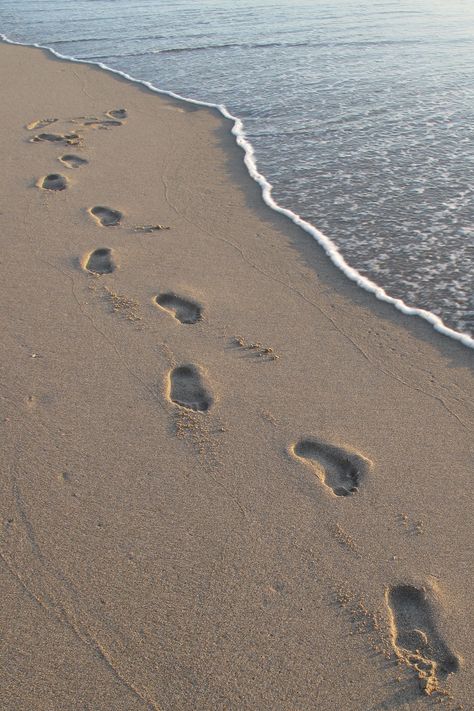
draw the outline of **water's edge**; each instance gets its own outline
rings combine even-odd
[[[156,93],[168,96],[181,101],[218,110],[225,119],[232,121],[233,125],[231,132],[235,137],[237,144],[244,150],[244,163],[252,179],[258,183],[261,188],[263,200],[271,209],[285,216],[312,236],[319,244],[336,267],[340,269],[349,279],[365,290],[373,294],[378,299],[394,306],[405,315],[420,317],[432,325],[434,330],[459,342],[465,346],[474,349],[474,338],[454,330],[445,325],[441,318],[427,310],[408,306],[403,300],[392,297],[381,287],[362,275],[347,263],[334,243],[324,233],[292,211],[279,205],[272,197],[272,186],[266,178],[258,171],[254,148],[246,137],[242,120],[230,113],[225,106],[203,101],[188,98],[167,90],[160,89],[149,82],[135,78],[122,71],[112,68],[101,62],[75,58],[67,55],[63,55],[51,48],[40,44],[20,42],[9,39],[5,34],[0,33],[0,40],[8,44],[30,47],[47,50],[59,59],[96,66],[104,70],[120,76],[134,83],[142,85]]]

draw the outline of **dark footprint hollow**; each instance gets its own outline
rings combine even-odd
[[[64,135],[60,134],[48,133],[41,133],[30,139],[34,142],[43,142],[62,143],[66,143],[71,140],[74,140],[79,138],[78,134],[73,133]]]
[[[119,126],[123,125],[121,121],[113,119],[96,119],[90,120],[84,122],[84,126],[100,127],[115,126]]]
[[[459,660],[451,651],[438,632],[436,622],[436,616],[424,590],[408,585],[402,584],[390,588],[387,598],[393,621],[393,633],[394,643],[401,655],[413,666],[418,670],[425,670],[427,663],[432,665],[433,671],[445,675],[458,671],[459,667]]]
[[[209,410],[212,404],[213,400],[198,368],[190,364],[179,366],[173,369],[170,374],[170,399],[176,404],[182,407],[196,411],[205,412]]]
[[[368,469],[368,462],[363,457],[317,439],[302,439],[294,446],[293,451],[296,456],[305,460],[315,469],[319,479],[337,496],[346,496],[356,493],[359,489],[360,484]]]
[[[114,259],[112,250],[109,248],[98,248],[89,254],[85,264],[85,269],[90,272],[97,274],[111,274],[116,268],[116,264]]]
[[[65,154],[58,159],[65,165],[70,168],[78,168],[84,165],[88,164],[88,160],[79,156],[72,154]]]
[[[96,206],[90,209],[90,213],[97,219],[102,226],[113,226],[119,224],[122,218],[122,213],[117,210],[102,206]]]
[[[67,179],[63,176],[59,174],[49,174],[42,179],[39,186],[43,189],[53,191],[61,191],[67,189]]]
[[[42,133],[33,137],[32,141],[37,142],[64,142],[64,136],[60,134],[46,133]]]
[[[107,116],[108,116],[115,119],[122,120],[127,118],[127,110],[124,108],[120,108],[118,109],[114,109],[107,112]]]
[[[169,312],[179,321],[184,324],[193,324],[202,319],[202,307],[197,303],[191,300],[177,295],[171,292],[167,292],[158,295],[155,299],[156,303],[165,310]]]

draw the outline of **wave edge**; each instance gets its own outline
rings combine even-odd
[[[335,266],[343,272],[345,276],[367,292],[371,293],[379,300],[390,304],[405,315],[419,317],[428,322],[435,331],[459,342],[469,348],[474,349],[474,338],[465,333],[459,332],[445,325],[440,317],[428,310],[409,306],[401,299],[392,297],[381,287],[361,274],[347,263],[334,242],[316,227],[292,211],[279,205],[272,197],[272,185],[258,169],[253,146],[245,136],[243,120],[231,114],[224,104],[217,104],[189,98],[168,90],[160,89],[148,81],[135,78],[125,72],[110,67],[101,62],[64,55],[50,47],[34,43],[20,42],[9,38],[0,32],[0,39],[8,44],[37,48],[48,51],[60,59],[97,66],[104,70],[146,87],[153,92],[195,105],[216,109],[227,119],[233,122],[231,133],[235,136],[237,145],[244,150],[244,163],[251,178],[261,186],[263,202],[276,212],[285,216],[315,239]]]

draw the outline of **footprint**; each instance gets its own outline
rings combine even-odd
[[[116,264],[113,255],[113,251],[109,248],[99,248],[88,254],[83,263],[85,269],[90,272],[97,274],[108,274],[113,272],[116,268]]]
[[[370,465],[369,461],[359,455],[316,439],[310,438],[298,441],[292,448],[292,454],[308,463],[316,470],[316,474],[322,483],[327,487],[337,496],[347,496],[357,492],[360,484]]]
[[[67,179],[63,176],[59,174],[49,174],[40,180],[38,185],[43,189],[47,190],[56,191],[61,191],[67,189]]]
[[[79,135],[75,133],[65,134],[43,133],[34,136],[31,140],[31,142],[45,142],[62,143],[66,143],[66,144],[75,142],[79,140]]]
[[[43,142],[41,141],[50,142],[64,142],[64,136],[60,134],[48,133],[42,133],[35,136],[30,140],[33,142]]]
[[[198,368],[191,364],[177,366],[171,371],[170,376],[169,398],[176,404],[182,407],[196,411],[205,412],[211,407],[213,400],[203,380],[203,378]]]
[[[168,291],[167,293],[163,293],[155,297],[156,304],[173,315],[177,320],[184,324],[193,324],[202,319],[202,307],[197,303],[191,300],[186,299]]]
[[[45,128],[53,123],[59,120],[56,118],[46,118],[40,119],[30,123],[25,127],[29,130],[37,130]]]
[[[403,659],[417,671],[421,679],[433,677],[435,683],[437,674],[444,676],[459,670],[460,665],[459,660],[450,650],[438,632],[436,622],[435,614],[424,589],[419,589],[411,585],[402,584],[390,588],[387,593],[387,603],[389,608],[391,620],[392,639],[397,655]],[[427,690],[436,688],[436,684],[432,682],[432,686],[423,686]]]
[[[107,112],[106,115],[112,118],[122,120],[127,118],[127,110],[124,108],[120,108],[118,109],[114,109]]]
[[[117,126],[122,126],[123,124],[121,121],[113,119],[94,119],[83,122],[83,126],[87,126],[100,128],[104,127]]]
[[[71,154],[66,154],[59,157],[59,160],[65,165],[70,168],[78,168],[84,165],[88,164],[88,160],[79,156]]]
[[[102,226],[112,226],[117,225],[121,221],[122,217],[122,213],[118,210],[114,210],[110,208],[102,206],[96,206],[89,209],[90,215],[91,213]]]

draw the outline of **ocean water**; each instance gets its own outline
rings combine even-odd
[[[316,227],[331,240],[349,265],[407,305],[432,311],[450,328],[474,336],[474,1],[468,0],[301,0],[87,0],[1,0],[0,5],[0,31],[12,40],[45,45],[64,55],[102,63],[163,89],[197,100],[223,105],[242,121],[246,137],[254,148],[258,169],[273,186],[273,199]]]

